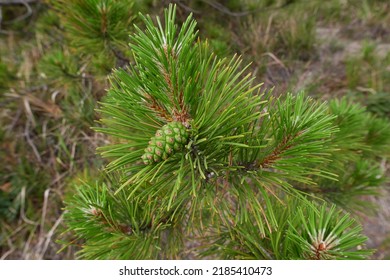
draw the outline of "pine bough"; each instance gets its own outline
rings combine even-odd
[[[103,116],[96,131],[109,135],[112,144],[98,149],[101,155],[110,161],[100,177],[88,180],[78,186],[76,194],[66,201],[66,220],[69,228],[83,244],[78,257],[88,259],[147,259],[188,258],[190,249],[192,256],[231,259],[365,259],[372,252],[365,249],[361,226],[346,211],[349,202],[363,194],[374,194],[381,183],[378,168],[360,170],[359,179],[348,188],[340,174],[355,175],[358,164],[384,150],[389,140],[388,125],[369,115],[358,106],[352,105],[345,100],[320,103],[302,94],[288,94],[275,99],[269,92],[262,92],[251,74],[245,75],[248,66],[243,66],[239,57],[220,59],[211,52],[208,45],[197,38],[196,23],[190,16],[179,28],[175,23],[175,6],[170,6],[162,23],[158,17],[155,25],[149,16],[140,15],[147,27],[144,31],[137,27],[130,44],[134,62],[126,69],[116,69],[110,78],[111,87],[99,110]],[[375,124],[379,131],[374,144],[366,139]]]

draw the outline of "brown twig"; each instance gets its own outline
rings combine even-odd
[[[281,154],[291,148],[293,146],[290,144],[288,144],[291,140],[295,138],[295,136],[288,135],[288,136],[283,138],[282,142],[274,149],[272,153],[263,159],[261,163],[259,163],[259,165],[261,168],[265,168],[269,167],[275,162],[279,159]]]
[[[260,167],[262,169],[264,169],[272,167],[272,164],[276,162],[280,157],[282,153],[286,151],[292,147],[291,141],[301,134],[301,132],[299,132],[294,135],[288,135],[283,138],[282,142],[278,144],[274,150],[260,162],[256,160],[252,162],[244,163],[240,163],[238,164],[244,166],[244,170],[247,171],[252,171],[256,170]]]
[[[129,225],[121,224],[117,224],[115,225],[108,220],[107,218],[100,209],[92,208],[90,213],[100,220],[101,223],[109,229],[106,229],[110,232],[118,230],[127,235],[128,235],[132,234],[133,230],[131,226]]]
[[[129,59],[123,55],[123,53],[119,50],[115,49],[114,47],[110,46],[110,48],[112,52],[117,59],[118,60],[117,65],[118,67],[123,68],[130,64],[130,59]]]
[[[160,67],[166,83],[168,87],[168,96],[170,100],[171,104],[173,104],[174,108],[173,109],[172,114],[171,114],[174,120],[182,122],[184,125],[188,126],[188,124],[189,116],[188,111],[184,103],[184,95],[182,91],[180,91],[178,98],[178,105],[176,101],[175,103],[174,93],[175,93],[171,77],[168,71],[162,67]],[[171,53],[169,53],[166,45],[165,44],[163,48],[164,50],[164,55],[165,55],[169,65],[167,66],[171,69],[172,68],[170,64],[170,56],[176,58],[177,56],[173,49],[172,48]]]
[[[172,118],[165,108],[159,104],[157,100],[154,97],[147,93],[144,94],[144,95],[146,99],[149,104],[149,108],[153,110],[159,117],[168,122],[172,121]]]
[[[316,255],[315,259],[318,260],[322,259],[321,258],[321,253],[326,251],[327,249],[326,244],[323,242],[321,242],[316,246],[315,251],[315,257]]]

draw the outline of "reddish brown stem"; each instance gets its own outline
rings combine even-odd
[[[286,151],[292,147],[291,141],[301,134],[303,132],[299,132],[294,135],[288,135],[284,137],[281,143],[274,149],[272,153],[263,159],[261,163],[259,163],[260,168],[265,168],[269,167],[279,159],[280,159],[281,154]]]

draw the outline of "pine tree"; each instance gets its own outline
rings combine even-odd
[[[69,1],[59,0],[53,1],[49,0],[50,7],[55,11],[54,15],[60,19],[62,25],[65,30],[65,38],[71,48],[74,56],[78,55],[80,59],[93,65],[91,69],[103,72],[107,72],[113,67],[127,64],[128,60],[125,54],[128,33],[134,19],[133,10],[134,0],[109,1],[107,0],[73,0]]]
[[[228,259],[365,259],[372,251],[364,249],[366,238],[362,233],[361,225],[348,213],[365,202],[359,198],[365,194],[375,194],[384,177],[376,160],[388,149],[390,136],[388,123],[376,118],[345,99],[328,103],[314,100],[303,93],[287,94],[276,98],[256,84],[239,57],[220,59],[211,52],[208,44],[197,39],[196,23],[190,15],[180,28],[175,23],[175,6],[171,5],[165,12],[164,21],[141,15],[146,31],[136,26],[136,32],[130,38],[133,63],[126,69],[116,69],[110,77],[110,88],[99,109],[102,117],[95,130],[110,135],[112,144],[98,148],[98,152],[110,161],[99,177],[78,184],[76,193],[66,201],[66,220],[70,231],[74,232],[82,246],[78,257],[88,259],[123,259],[188,258],[186,248],[193,247],[197,258],[205,256]]]

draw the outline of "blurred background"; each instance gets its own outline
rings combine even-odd
[[[163,1],[141,0],[0,0],[0,259],[74,259],[78,246],[69,247],[62,244],[72,243],[72,233],[67,232],[63,220],[63,200],[72,194],[74,184],[81,180],[93,180],[105,163],[95,152],[95,148],[108,142],[107,137],[92,130],[92,126],[98,126],[99,113],[95,111],[108,86],[108,78],[113,68],[125,67],[132,63],[131,51],[128,46],[128,35],[135,31],[134,24],[143,28],[138,13],[163,16],[163,10],[170,3],[177,3],[178,22],[184,21],[191,12],[198,23],[199,35],[202,40],[207,40],[214,53],[221,57],[230,57],[236,54],[241,55],[245,63],[251,63],[250,70],[264,89],[273,89],[275,95],[304,90],[310,96],[323,100],[345,97],[363,106],[375,115],[389,121],[390,115],[390,1],[386,0],[190,0]],[[390,259],[390,192],[387,178],[382,184],[379,196],[370,196],[365,199],[373,206],[363,211],[355,211],[354,216],[363,224],[365,233],[369,238],[368,247],[377,249],[372,259]],[[380,158],[382,170],[389,175],[388,153]]]

